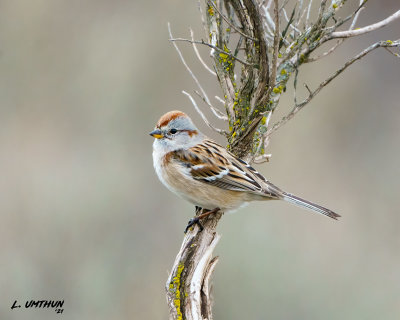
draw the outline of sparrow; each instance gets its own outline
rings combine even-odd
[[[276,186],[270,182],[250,165],[231,153],[227,149],[210,139],[200,132],[189,117],[181,111],[170,111],[162,116],[157,123],[154,130],[149,134],[155,138],[153,145],[153,165],[159,179],[169,190],[193,204],[198,208],[206,209],[206,212],[190,220],[185,232],[194,224],[199,224],[202,231],[200,220],[208,215],[219,211],[226,212],[232,211],[241,207],[249,202],[257,200],[283,200],[337,220],[340,215],[326,208],[286,192]]]

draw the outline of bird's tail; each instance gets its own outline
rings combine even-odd
[[[327,216],[336,220],[341,216],[332,211],[319,205],[315,204],[304,199],[298,197],[291,194],[285,193],[283,193],[283,200],[290,202],[294,204]]]

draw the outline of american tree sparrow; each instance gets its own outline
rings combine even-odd
[[[191,220],[188,227],[195,223],[199,223],[199,219],[220,210],[225,212],[236,209],[253,200],[270,200],[277,199],[284,200],[335,219],[341,216],[326,208],[285,192],[271,183],[246,162],[236,157],[220,145],[204,136],[196,127],[187,115],[179,111],[170,111],[162,116],[156,125],[155,130],[149,134],[155,138],[153,145],[153,162],[156,173],[163,184],[171,191],[197,206],[209,211]]]

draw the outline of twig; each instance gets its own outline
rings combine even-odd
[[[310,15],[310,11],[312,4],[312,0],[309,0],[309,6],[308,4],[306,19],[305,24],[306,30],[309,26],[308,24]]]
[[[263,7],[264,11],[265,22],[264,24],[267,28],[268,35],[271,35],[272,37],[270,37],[272,40],[273,35],[274,35],[275,25],[269,13],[269,8],[272,1],[269,1],[267,5]]]
[[[298,0],[298,12],[297,19],[295,19],[295,27],[297,28],[303,16],[301,13],[304,0],[300,0],[299,2]]]
[[[267,136],[265,132],[261,137],[260,140],[259,144],[255,153],[251,161],[252,162],[258,164],[265,163],[263,162],[268,162],[272,155],[263,153],[263,154],[257,156],[257,154],[260,154],[261,148],[262,146],[264,149],[264,153],[269,144],[269,136]],[[272,115],[272,111],[269,111],[266,120],[265,124],[262,126],[268,127]]]
[[[216,76],[216,73],[209,67],[208,66],[203,60],[199,52],[195,43],[193,42],[192,45],[197,57],[205,69],[211,73],[212,75]],[[194,36],[193,31],[190,27],[190,32],[192,41],[195,41],[194,40]]]
[[[215,99],[222,103],[223,104],[225,104],[225,101],[221,98],[219,96],[215,96]]]
[[[228,134],[225,130],[217,128],[210,123],[204,114],[197,105],[197,104],[194,99],[190,94],[185,91],[182,91],[182,93],[186,95],[191,101],[195,109],[199,114],[203,120],[206,124],[208,126],[213,130],[220,134],[225,136],[226,138],[228,135]]]
[[[284,1],[280,7],[279,9],[279,13],[283,10],[284,10],[285,7],[289,1],[290,0],[284,0]]]
[[[355,30],[351,30],[332,32],[330,36],[330,39],[339,38],[346,38],[360,35],[365,34],[383,27],[394,21],[399,18],[400,18],[400,10],[399,10],[393,14],[385,19],[381,21],[371,25]]]
[[[360,0],[360,7],[357,11],[351,24],[349,28],[349,30],[353,30],[356,24],[358,19],[361,12],[365,7],[363,7],[363,6],[366,1],[364,0]]]
[[[267,131],[267,136],[269,136],[295,116],[295,114],[299,111],[306,105],[327,85],[351,65],[356,61],[362,58],[369,53],[377,48],[382,47],[400,47],[400,39],[395,41],[381,41],[374,44],[364,50],[344,64],[344,65],[329,77],[319,85],[317,89],[309,93],[308,97],[299,104],[295,104],[294,108],[285,116],[278,122],[273,125],[272,128]]]
[[[389,53],[398,58],[400,58],[400,55],[399,54],[392,51],[387,47],[384,47],[384,49],[386,49]]]
[[[228,117],[222,112],[216,108],[212,105],[208,103],[206,99],[197,91],[195,90],[194,92],[207,104],[213,113],[217,118],[221,120],[228,121]]]
[[[226,55],[234,59],[247,66],[251,66],[253,65],[246,62],[232,54],[221,49],[211,44],[204,41],[205,40],[197,41],[193,41],[189,39],[181,38],[172,38],[172,36],[169,40],[172,42],[176,42],[177,41],[193,43],[205,45],[211,48],[216,51]]]
[[[327,51],[318,56],[309,58],[304,62],[311,63],[309,62],[314,62],[322,58],[327,56],[337,49],[337,47],[345,41],[345,38],[341,38],[343,39],[339,39],[336,44]],[[358,19],[359,15],[364,8],[364,7],[361,6],[367,1],[363,0],[360,0],[360,6],[357,10],[352,22],[348,30],[353,30],[355,26]]]
[[[269,90],[273,90],[271,89],[274,88],[276,80],[277,68],[278,62],[277,64],[279,49],[280,34],[279,21],[279,7],[278,0],[274,0],[274,17],[275,29],[274,34],[273,53],[271,70],[271,74]]]
[[[173,42],[173,44],[181,60],[185,67],[196,83],[198,87],[207,101],[211,104],[205,91],[201,85],[199,81],[190,68],[187,64],[179,48],[175,42]],[[170,25],[170,23],[168,23],[168,28],[171,39],[173,37]]]
[[[228,24],[230,26],[237,32],[243,36],[253,41],[258,41],[258,39],[256,39],[248,35],[243,32],[232,23],[220,10],[216,7],[212,1],[208,0],[208,4],[212,6],[218,13]]]
[[[285,9],[283,7],[282,11],[284,15],[286,21],[289,23],[288,26],[289,28],[289,26],[294,30],[300,34],[302,32],[299,29],[294,26],[292,22],[293,22],[292,18],[293,19],[294,12],[293,10],[292,16],[293,17],[289,18]],[[284,36],[283,34],[282,36]]]
[[[327,56],[333,52],[337,49],[339,45],[343,43],[344,39],[339,39],[336,44],[333,46],[327,51],[315,57],[309,57],[305,62],[307,63],[314,62],[322,58]]]
[[[331,27],[333,32],[334,31],[337,30],[339,27],[354,17],[363,7],[368,1],[369,0],[360,0],[360,3],[357,9],[344,19],[338,22],[333,26]]]

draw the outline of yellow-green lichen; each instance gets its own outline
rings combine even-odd
[[[221,58],[223,62],[227,62],[227,60],[229,56],[229,55],[224,53],[220,53],[219,55]]]
[[[178,267],[177,272],[175,277],[173,277],[172,282],[169,287],[170,290],[175,292],[174,306],[175,306],[177,313],[177,320],[181,320],[183,319],[183,315],[181,309],[181,276],[184,269],[184,265],[182,263],[178,265]]]
[[[266,117],[264,116],[261,121],[261,124],[264,125],[265,125],[266,121]]]
[[[273,92],[276,94],[278,94],[282,93],[283,88],[284,87],[281,86],[273,88]]]

